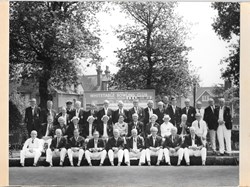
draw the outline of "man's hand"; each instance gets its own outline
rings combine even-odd
[[[171,148],[169,149],[171,153],[174,153],[175,151],[175,149],[173,148]]]
[[[29,149],[29,152],[32,153],[33,153],[33,148]]]
[[[56,149],[53,151],[58,152],[59,152],[59,149]]]
[[[218,120],[219,125],[221,125],[225,123],[226,122],[222,120]]]

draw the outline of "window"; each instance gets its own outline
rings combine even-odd
[[[209,96],[207,95],[203,95],[202,97],[202,101],[208,101],[209,100]]]

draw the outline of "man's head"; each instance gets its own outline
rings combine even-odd
[[[171,119],[169,115],[164,115],[163,120],[165,123],[168,123]]]
[[[181,119],[182,122],[186,122],[187,120],[187,115],[186,114],[182,114]]]
[[[88,117],[87,120],[88,123],[91,124],[94,122],[95,119],[92,115]]]
[[[163,109],[164,105],[165,104],[161,101],[157,103],[159,109]]]
[[[196,104],[197,109],[201,109],[202,105],[202,104],[199,100]]]
[[[149,108],[153,108],[153,106],[154,104],[152,100],[148,100],[147,105]]]
[[[125,118],[123,114],[120,114],[118,117],[118,121],[121,122],[123,122]]]
[[[90,108],[91,110],[95,110],[96,109],[96,105],[93,103],[91,103]]]
[[[151,122],[154,122],[152,123],[157,122],[155,121],[159,118],[158,117],[156,114],[152,114],[150,118]]]
[[[72,121],[74,125],[77,125],[79,121],[79,118],[76,116],[75,116],[71,119],[71,123]]]
[[[74,137],[78,137],[79,135],[79,129],[75,128],[77,129],[74,129]]]
[[[172,127],[171,130],[171,135],[175,136],[177,133],[177,128],[176,127]]]
[[[56,133],[55,131],[56,135],[56,137],[59,138],[62,136],[62,130],[60,129],[56,129]]]
[[[197,114],[195,116],[197,121],[200,121],[202,117],[203,116],[199,113],[195,113]]]
[[[137,137],[138,132],[137,129],[132,129],[131,131],[132,137]]]
[[[138,121],[138,114],[136,113],[135,112],[132,116],[133,121],[136,122]]]
[[[169,99],[168,96],[163,96],[163,100],[162,98],[164,104],[168,104],[169,103]]]
[[[47,107],[48,109],[52,109],[53,105],[53,102],[50,100],[48,100],[47,103]]]
[[[100,119],[104,122],[103,123],[107,124],[108,120],[109,120],[109,116],[105,115]]]
[[[195,128],[191,126],[189,129],[190,131],[191,136],[194,136],[195,134]]]
[[[36,99],[34,98],[33,97],[30,101],[30,106],[33,107],[36,105]]]
[[[118,129],[114,129],[113,132],[113,134],[115,138],[119,137],[119,130]]]
[[[72,107],[73,102],[69,100],[66,102],[66,106],[67,110],[70,110]]]
[[[104,107],[107,108],[109,107],[109,102],[110,101],[106,100],[104,102]]]
[[[175,97],[172,97],[171,99],[171,103],[174,107],[175,106],[177,105],[177,101]]]
[[[76,109],[80,109],[81,105],[81,101],[76,101],[75,103],[75,107]]]
[[[65,125],[65,123],[66,123],[64,118],[62,116],[58,118],[58,122],[60,125],[61,126]]]
[[[187,98],[187,100],[186,98],[184,102],[186,107],[189,107],[190,105],[190,99]]]
[[[134,107],[138,107],[139,103],[139,100],[138,99],[134,99],[133,101],[133,105]]]
[[[64,107],[63,108],[62,106],[61,111],[64,116],[67,112],[66,108]]]
[[[152,127],[151,126],[150,131],[153,137],[154,135],[154,138],[157,134],[158,130],[156,127]]]
[[[221,107],[225,105],[225,99],[224,98],[220,98],[219,100],[219,104]]]
[[[50,114],[48,117],[47,115],[47,123],[51,124],[52,122],[53,124],[53,118]]]
[[[210,98],[208,102],[209,106],[213,106],[214,104],[214,99],[212,98]]]
[[[123,101],[119,101],[118,104],[119,109],[122,109],[124,105]]]
[[[34,139],[37,137],[37,131],[33,130],[32,132],[31,130],[31,138]]]
[[[98,131],[94,131],[93,136],[94,139],[98,139],[99,137],[99,132]]]

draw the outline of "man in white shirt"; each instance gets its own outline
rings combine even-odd
[[[200,113],[203,120],[204,116],[204,109],[202,108],[202,104],[199,100],[196,104],[196,113]]]
[[[196,113],[196,120],[192,123],[192,127],[196,128],[195,129],[196,135],[200,137],[202,141],[204,146],[206,145],[207,128],[207,125],[205,121],[203,120],[202,119],[202,115],[200,113]]]
[[[169,122],[171,119],[169,115],[164,115],[163,119],[164,123],[163,122],[160,127],[161,135],[162,139],[163,137],[163,142],[165,139],[165,138],[171,135],[171,131],[172,127],[174,127],[172,123]]]
[[[20,153],[20,163],[23,168],[24,166],[25,157],[26,158],[34,158],[34,162],[33,166],[36,166],[39,159],[41,155],[42,149],[43,149],[41,140],[37,138],[37,133],[34,129],[32,132],[31,130],[31,138],[30,138],[26,140],[22,149]]]

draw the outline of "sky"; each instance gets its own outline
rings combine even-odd
[[[189,59],[191,62],[191,68],[196,70],[199,76],[201,81],[199,86],[213,86],[216,84],[220,84],[224,82],[221,78],[221,68],[225,68],[225,65],[220,65],[220,60],[228,56],[230,50],[226,47],[230,44],[224,41],[219,39],[218,34],[217,36],[212,27],[213,20],[217,15],[217,11],[211,8],[211,2],[179,2],[176,11],[181,17],[182,15],[184,21],[192,24],[190,31],[191,35],[190,39],[186,40],[186,45],[192,47],[193,49],[189,54]],[[100,53],[105,59],[101,64],[103,70],[105,70],[106,66],[109,66],[111,73],[115,73],[119,70],[116,66],[117,59],[115,55],[114,51],[121,47],[126,47],[123,43],[117,39],[113,31],[120,24],[124,24],[129,23],[129,20],[124,17],[126,16],[122,13],[120,13],[118,9],[111,11],[111,14],[105,13],[99,13],[97,16],[100,23],[100,27],[103,31],[100,37],[102,41],[101,44],[103,48]],[[96,74],[96,66],[91,66],[85,69],[84,74],[89,75]]]

